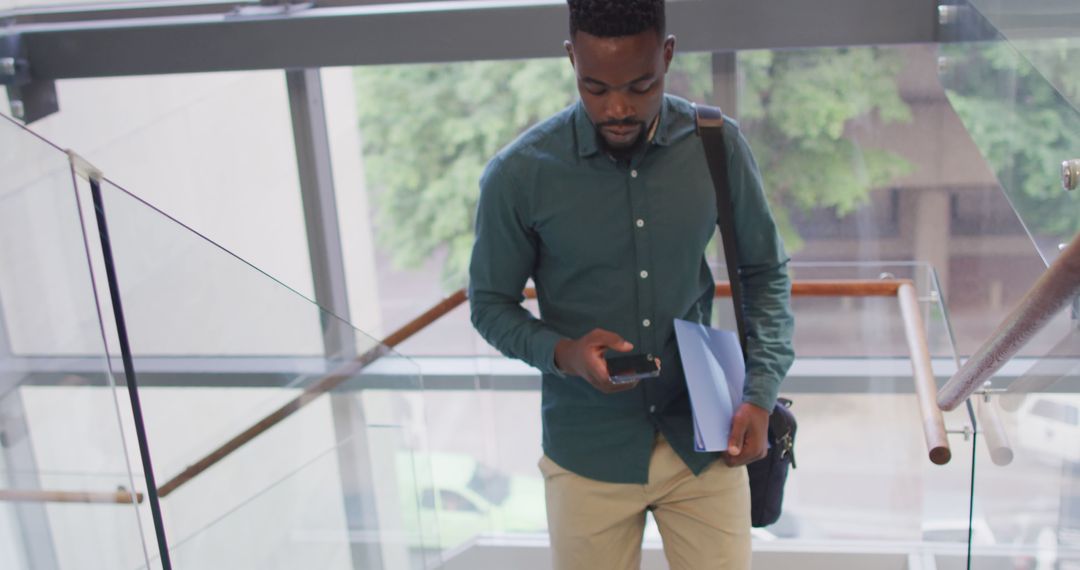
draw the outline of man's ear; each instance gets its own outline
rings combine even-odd
[[[665,39],[663,47],[664,67],[665,73],[667,72],[673,58],[676,42],[676,38],[674,35],[670,35]]]
[[[575,63],[573,45],[569,39],[564,42],[564,47],[570,60],[572,67],[574,67]]]

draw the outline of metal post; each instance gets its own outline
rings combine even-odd
[[[738,119],[738,97],[739,89],[737,52],[733,51],[719,52],[711,54],[712,86],[712,94],[710,103],[720,107],[724,114],[734,119]],[[714,264],[718,266],[726,263],[722,241],[722,236],[717,230],[715,241]],[[725,308],[721,309],[717,304],[714,309],[714,317],[721,315],[727,315],[730,309]],[[730,317],[732,323],[735,317]]]
[[[37,476],[37,463],[29,437],[29,429],[19,387],[26,373],[5,370],[0,365],[0,458],[7,474],[4,487],[12,489],[40,489],[40,482]],[[22,539],[22,548],[19,552],[23,567],[36,569],[51,570],[59,568],[54,541],[45,504],[19,503],[12,505],[12,511]],[[6,362],[10,363],[14,356],[2,304],[0,304],[0,363]]]
[[[117,275],[108,230],[100,182],[95,176],[89,179],[105,268],[124,369],[124,375],[132,410],[133,418],[147,489],[160,557],[163,570],[171,570],[171,563],[150,452],[140,401],[130,345],[121,300]]]
[[[325,110],[319,69],[286,70],[286,75],[308,245],[316,302],[324,311],[321,315],[326,359],[344,361],[357,355],[355,330],[346,322],[350,315]],[[373,474],[374,462],[362,409],[354,391],[330,394],[336,441],[345,442],[337,450],[354,568],[376,569],[386,567],[386,554],[378,540],[368,540],[362,537],[379,536],[380,519],[376,503],[376,482]]]
[[[41,488],[37,473],[37,464],[29,436],[29,429],[20,391],[16,388],[7,393],[0,401],[0,452],[7,475],[4,487],[11,489],[28,490]],[[19,502],[11,505],[22,540],[21,556],[24,568],[50,570],[59,568],[53,537],[46,507],[43,503]],[[0,342],[0,351],[7,351],[6,343]],[[0,353],[0,360],[11,353]],[[4,332],[0,324],[0,336]]]
[[[713,84],[712,103],[721,107],[725,114],[735,119],[738,119],[738,102],[739,86],[737,52],[732,51],[713,53],[711,58],[712,64],[712,76]]]
[[[2,297],[0,297],[0,362],[10,362],[14,356],[8,330],[6,326],[6,319],[2,302]],[[8,392],[16,389],[21,379],[19,374],[12,372],[6,372],[4,368],[0,366],[0,398],[3,398]]]
[[[318,69],[288,70],[286,74],[304,216],[316,301],[326,312],[322,314],[325,355],[329,358],[348,359],[356,356],[355,332],[346,322],[350,316],[344,265],[333,178],[321,80]]]

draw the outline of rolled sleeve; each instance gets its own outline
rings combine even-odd
[[[794,361],[794,352],[792,340],[794,323],[790,300],[791,282],[787,270],[788,258],[766,199],[759,170],[748,144],[734,123],[724,137],[730,141],[729,178],[732,190],[739,260],[739,276],[743,290],[743,313],[745,317],[747,337],[747,356],[744,401],[771,411],[775,403],[781,383]]]
[[[506,356],[519,359],[546,373],[562,375],[555,364],[555,346],[564,337],[536,318],[522,306],[524,288],[534,268],[538,255],[537,237],[530,224],[528,196],[514,183],[505,163],[496,158],[488,165],[480,182],[481,189],[476,222],[476,239],[471,257],[469,295],[472,323],[484,339]]]

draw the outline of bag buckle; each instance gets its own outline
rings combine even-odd
[[[794,444],[792,433],[789,431],[779,438],[778,438],[777,443],[780,447],[780,458],[783,459],[786,457],[790,456],[792,465],[792,468],[796,468],[794,452],[793,446]]]

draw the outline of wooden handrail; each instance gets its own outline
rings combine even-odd
[[[936,406],[937,384],[933,373],[925,330],[914,286],[909,283],[902,283],[897,290],[897,297],[900,305],[913,372],[914,386],[923,423],[923,430],[931,462],[938,465],[945,465],[951,458],[951,452],[945,428],[942,411]]]
[[[143,493],[135,493],[134,497],[129,491],[100,492],[28,490],[0,489],[0,501],[13,502],[47,502],[70,503],[110,503],[121,504],[142,503],[144,498]]]
[[[792,284],[792,297],[895,297],[901,284],[910,282],[905,280],[893,279],[889,280],[811,280],[797,281]],[[730,283],[720,282],[716,284],[715,293],[716,297],[727,297],[731,295]],[[526,288],[524,294],[526,298],[536,299],[536,293],[534,288]]]
[[[987,402],[982,398],[976,398],[974,407],[976,416],[989,452],[992,462],[999,466],[1005,466],[1011,463],[1014,457],[1003,423],[992,402]]]
[[[820,296],[825,297],[847,296],[862,297],[896,297],[899,303],[913,372],[914,388],[918,402],[929,459],[935,465],[944,465],[952,459],[942,412],[936,405],[937,385],[933,372],[925,329],[914,286],[910,280],[891,279],[887,280],[812,281],[793,282],[792,297]],[[730,296],[730,285],[726,283],[717,284],[716,296]]]
[[[466,290],[460,289],[389,336],[377,347],[340,366],[293,399],[187,468],[160,487],[158,495],[165,497],[209,468],[240,447],[310,403],[319,396],[333,389],[385,354],[388,348],[393,348],[465,302],[467,298]],[[793,283],[792,296],[895,296],[902,285],[911,282],[904,280],[841,280],[837,281],[803,281]],[[730,287],[726,282],[716,285],[716,296],[730,296]],[[526,288],[523,293],[526,298],[536,298],[535,288]],[[931,450],[931,461],[942,458],[942,451]],[[921,366],[927,370],[929,362],[927,355],[925,365],[912,365],[917,369]],[[928,443],[933,439],[927,434]],[[924,410],[924,419],[929,414]]]
[[[989,338],[943,387],[938,399],[939,406],[945,410],[952,410],[966,400],[990,378],[1042,329],[1062,309],[1074,300],[1080,292],[1080,238],[1074,236],[1073,240],[1059,255],[1014,309]]]

